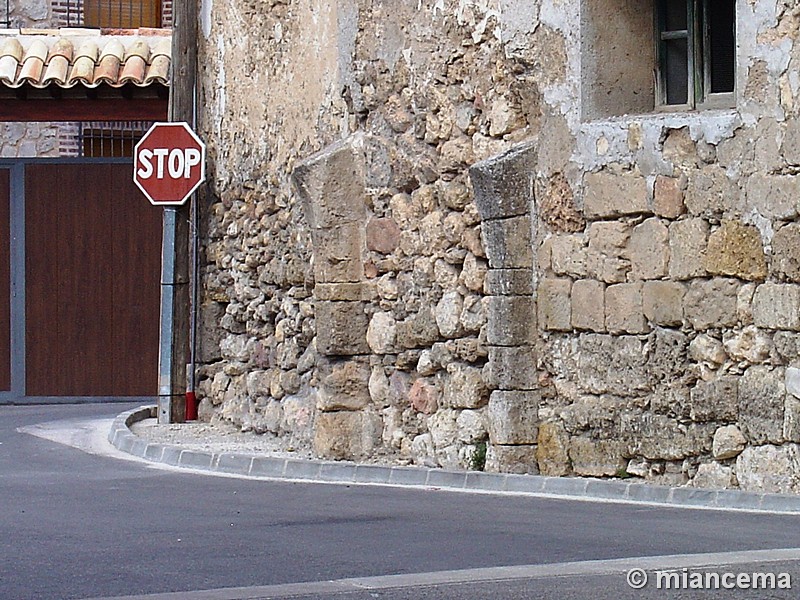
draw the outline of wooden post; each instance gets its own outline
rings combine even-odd
[[[158,417],[159,423],[180,423],[185,421],[186,413],[187,366],[189,355],[190,321],[189,317],[190,295],[190,207],[188,203],[182,207],[164,208],[162,246],[161,313],[161,329],[159,371],[159,396]],[[197,0],[174,0],[173,6],[172,71],[169,100],[169,121],[184,121],[194,127],[196,104],[197,44]]]

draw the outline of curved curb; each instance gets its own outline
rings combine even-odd
[[[148,442],[131,432],[129,425],[156,416],[156,406],[145,406],[120,414],[114,420],[108,436],[109,442],[119,450],[151,462],[224,474],[293,481],[431,487],[448,490],[494,493],[503,492],[526,495],[583,500],[600,500],[676,507],[800,514],[800,496],[791,495],[665,486],[585,478],[572,478],[460,471],[415,467],[386,466],[317,460],[270,457],[256,454],[186,450],[178,446]]]

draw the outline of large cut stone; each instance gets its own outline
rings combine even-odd
[[[371,370],[367,362],[362,360],[339,360],[329,361],[325,360],[319,366],[320,384],[317,399],[317,408],[323,411],[346,410],[357,410],[369,405],[371,398],[369,388],[369,382],[371,375]]]
[[[528,295],[529,296],[533,294],[533,273],[531,269],[491,269],[486,274],[484,292],[489,295],[506,296]]]
[[[709,227],[708,222],[703,219],[687,219],[672,223],[669,228],[670,238],[669,244],[670,248],[670,261],[669,274],[671,278],[680,280],[703,276],[706,274],[704,266],[704,256],[707,244]]]
[[[531,390],[537,388],[536,355],[534,348],[529,346],[508,347],[492,346],[488,350],[488,362],[484,369],[484,377],[488,386],[492,389],[507,390]]]
[[[707,382],[699,381],[691,391],[690,416],[692,420],[702,422],[711,421],[732,422],[738,419],[738,377],[732,376],[723,376]]]
[[[601,282],[594,280],[585,279],[574,282],[572,289],[572,312],[571,317],[573,328],[580,330],[587,330],[600,333],[605,332],[605,285]]]
[[[364,237],[363,228],[360,223],[345,223],[329,228],[316,230],[312,230],[312,241],[314,249],[314,278],[317,283],[356,283],[364,280],[364,270],[361,252]]]
[[[606,329],[611,333],[620,334],[620,333],[639,334],[649,332],[649,327],[644,317],[642,302],[642,283],[631,283],[611,285],[606,288],[605,299],[605,309],[606,313],[605,322]]]
[[[569,457],[571,461],[573,471],[578,475],[596,477],[612,476],[620,472],[625,465],[624,450],[624,444],[618,440],[608,439],[594,439],[584,436],[570,438],[569,447]]]
[[[297,165],[292,174],[292,178],[301,198],[306,217],[312,229],[321,229],[334,227],[346,223],[362,223],[365,219],[365,178],[363,144],[362,136],[357,135],[336,143],[309,157]]]
[[[579,338],[578,382],[586,392],[596,394],[612,393],[627,396],[650,390],[651,384],[648,369],[648,359],[641,340],[634,336],[615,336],[596,334],[584,334]]]
[[[617,217],[630,214],[649,213],[647,183],[645,178],[636,171],[621,172],[609,171],[601,171],[587,174],[584,179],[585,188],[584,201],[584,214],[587,219],[599,219]]]
[[[789,284],[779,284],[768,282],[757,286],[753,299],[753,317],[755,326],[770,329],[783,329],[800,331],[800,286]]]
[[[747,447],[736,459],[736,474],[741,490],[752,492],[781,493],[800,493],[800,447],[795,444],[787,444],[779,447],[771,445]]]
[[[745,435],[751,444],[779,443],[783,442],[783,432],[786,392],[784,384],[784,368],[771,369],[766,366],[753,366],[748,369],[739,381],[739,423]]]
[[[492,444],[513,445],[536,444],[538,431],[538,406],[540,399],[540,394],[532,391],[502,391],[498,390],[491,393],[486,415],[487,419],[487,427]]]
[[[379,415],[363,412],[339,411],[337,412],[321,412],[316,417],[314,427],[313,451],[319,458],[338,460],[358,460],[371,455],[374,450],[380,443],[382,431],[382,421]]]
[[[568,474],[570,469],[569,458],[569,436],[561,422],[546,421],[539,424],[536,452],[536,456],[539,467],[540,474],[547,476],[563,476]]]
[[[494,472],[518,474],[539,474],[536,458],[536,445],[510,445],[488,444],[485,468],[486,472]]]
[[[708,272],[715,275],[724,275],[749,280],[763,280],[767,274],[767,266],[759,232],[755,227],[743,224],[738,221],[724,221],[720,228],[713,232],[709,238],[705,256],[705,267]]]
[[[315,302],[316,313],[317,347],[320,354],[330,356],[344,356],[370,353],[366,338],[368,326],[368,318],[364,311],[364,304],[360,302],[322,302]]]
[[[568,279],[544,278],[538,286],[537,307],[539,326],[545,330],[568,331],[572,329],[571,318],[571,308],[570,297],[572,281]]]
[[[669,281],[648,281],[644,283],[643,290],[642,306],[645,317],[656,325],[673,327],[680,326],[683,320],[683,301],[686,291],[685,286],[681,283]]]
[[[657,218],[650,218],[633,228],[628,246],[628,253],[631,263],[631,276],[637,279],[647,280],[652,279],[659,279],[667,275],[669,260],[669,230],[662,220]]]
[[[534,177],[536,170],[537,147],[533,144],[526,143],[505,153],[474,164],[469,170],[475,197],[475,203],[483,221],[513,216],[526,215],[530,213],[534,190]]]
[[[533,251],[531,239],[531,221],[529,216],[522,216],[490,221],[484,221],[481,225],[481,232],[483,244],[490,267],[494,269],[504,269],[531,268],[533,264]]]
[[[533,342],[536,334],[536,324],[535,305],[531,296],[489,296],[488,301],[488,307],[486,335],[489,344],[503,346],[514,346],[525,345]]]
[[[737,299],[739,284],[736,280],[730,279],[715,278],[710,280],[693,280],[684,298],[684,313],[686,318],[697,331],[712,328],[728,327],[735,325],[737,321]]]
[[[772,242],[772,270],[778,277],[795,282],[800,282],[800,223],[790,223],[778,229],[773,237]]]

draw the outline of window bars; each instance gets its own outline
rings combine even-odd
[[[161,27],[162,8],[160,0],[66,0],[66,13],[67,27],[89,27],[131,29],[142,27]]]
[[[134,147],[153,123],[141,121],[133,121],[131,122],[94,122],[81,124],[79,134],[79,152],[82,157],[101,157],[110,158],[132,157]]]

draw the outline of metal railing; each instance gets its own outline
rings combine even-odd
[[[160,0],[69,0],[66,4],[66,27],[89,27],[131,29],[142,27],[162,27],[162,8]]]
[[[100,157],[111,158],[132,157],[134,147],[151,126],[152,122],[138,121],[129,122],[94,122],[81,124],[79,134],[79,155],[83,157]]]

